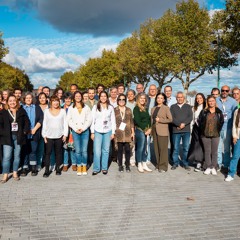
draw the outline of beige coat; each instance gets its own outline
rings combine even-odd
[[[162,136],[169,136],[169,127],[168,129],[169,123],[173,122],[172,121],[172,116],[169,107],[165,105],[162,105],[159,110],[157,116],[159,119],[158,123],[157,121],[156,124],[156,129],[157,135]],[[153,107],[151,111],[151,118],[153,124],[153,121],[152,116],[156,107]]]

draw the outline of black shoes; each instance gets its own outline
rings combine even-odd
[[[43,175],[44,178],[48,178],[50,174],[50,172],[49,171],[45,171],[45,173]]]
[[[92,172],[92,175],[96,175],[100,172],[93,171],[95,172]]]
[[[102,173],[105,175],[107,175],[108,171],[106,170],[102,170]]]
[[[37,176],[38,172],[37,170],[37,166],[35,165],[33,166],[32,167],[31,176]]]
[[[61,170],[58,166],[56,169],[56,175],[60,176],[61,174]]]
[[[191,168],[188,166],[183,167],[186,169],[184,170],[191,171]]]
[[[124,172],[124,170],[123,166],[119,166],[119,172]]]
[[[130,172],[131,171],[129,166],[126,167],[126,172]]]
[[[171,168],[171,170],[177,170],[175,169],[179,166],[173,165]]]
[[[28,172],[28,169],[27,168],[23,168],[21,174],[22,178],[23,177],[27,176]]]

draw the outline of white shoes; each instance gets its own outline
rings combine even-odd
[[[140,173],[144,173],[142,162],[138,162],[138,170]]]
[[[143,169],[144,170],[148,172],[152,172],[153,171],[149,168],[148,167],[146,162],[144,162],[142,163]]]
[[[211,171],[212,175],[217,175],[217,172],[215,168],[212,168]]]
[[[209,168],[207,168],[204,172],[205,175],[209,175],[211,173],[211,169]]]
[[[148,165],[150,165],[151,161],[150,163],[150,160],[147,160],[146,163]]]
[[[234,178],[229,175],[225,178],[226,183],[227,182],[229,182],[234,180]]]

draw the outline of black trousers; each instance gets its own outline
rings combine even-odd
[[[49,168],[50,164],[50,158],[53,147],[55,151],[56,163],[56,168],[59,168],[63,161],[63,143],[62,138],[55,139],[51,139],[47,138],[47,143],[45,145],[46,152],[45,155],[45,163],[46,169]]]
[[[129,167],[130,163],[130,152],[131,154],[130,147],[130,143],[126,142],[125,143],[121,142],[116,143],[118,144],[118,153],[117,151],[118,162],[119,166],[122,166],[123,152],[123,147],[125,150],[125,159],[126,159],[125,163],[126,167]]]

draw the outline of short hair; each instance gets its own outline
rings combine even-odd
[[[110,92],[115,89],[117,90],[117,87],[114,86],[110,88]]]
[[[83,91],[82,94],[82,95],[87,94],[89,93],[87,91]]]
[[[125,90],[125,87],[123,83],[119,83],[117,86],[117,88],[122,87],[124,87]]]
[[[70,87],[71,89],[72,86],[76,86],[77,90],[78,89],[78,85],[74,83],[75,84],[71,84]]]
[[[63,99],[68,99],[69,97],[72,101],[72,94],[69,92],[65,92],[63,96]]]
[[[127,92],[127,94],[130,92],[132,92],[135,96],[136,94],[135,90],[131,89],[130,88]]]
[[[220,92],[219,88],[214,87],[213,89],[212,87],[211,94],[215,91],[218,91],[218,94],[220,94]]]
[[[105,89],[105,86],[102,84],[98,84],[96,88],[97,90],[99,87],[103,87],[101,88]]]
[[[23,92],[21,88],[16,87],[16,89],[15,87],[13,92],[15,93],[15,91],[21,91],[21,94]]]
[[[125,97],[125,104],[127,100],[127,99],[126,95],[122,93],[123,94],[119,94],[117,98],[117,104],[119,102],[120,98],[121,97]]]
[[[164,91],[168,86],[171,90],[172,92],[172,87],[170,85],[166,85],[164,88]]]
[[[91,87],[90,88],[89,86],[88,91],[90,90],[94,90],[95,93],[95,88]]]
[[[240,90],[239,87],[235,87],[230,91],[234,92],[232,91],[237,90],[239,91]]]
[[[50,92],[50,88],[48,86],[44,86],[42,89],[43,92],[43,89],[48,89]]]
[[[29,91],[25,93],[23,97],[23,101],[24,103],[26,98],[29,94],[32,98],[32,104],[34,100],[34,97],[31,91],[30,93]]]
[[[53,100],[54,101],[58,101],[59,103],[59,108],[61,108],[60,105],[60,100],[56,95],[52,95],[50,98],[50,108],[52,105]]]
[[[180,94],[182,94],[184,97],[185,99],[185,96],[183,92],[182,91],[178,91],[176,94],[176,96]]]

